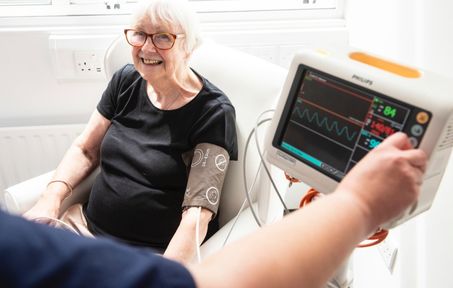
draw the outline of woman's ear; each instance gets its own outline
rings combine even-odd
[[[184,62],[185,60],[186,64],[189,63],[190,57],[191,59],[192,52],[190,52],[186,50],[185,49]]]

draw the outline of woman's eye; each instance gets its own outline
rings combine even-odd
[[[145,35],[145,33],[137,31],[135,31],[133,35],[133,36],[140,37],[144,37]]]
[[[155,36],[155,40],[162,42],[172,42],[172,37],[168,34],[158,34]]]

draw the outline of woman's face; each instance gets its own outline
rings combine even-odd
[[[188,55],[183,46],[184,38],[177,38],[172,48],[167,50],[158,49],[153,44],[149,36],[142,47],[132,47],[132,55],[135,68],[141,75],[145,79],[152,84],[158,81],[165,81],[178,78],[185,75],[182,73],[187,73]],[[149,34],[160,33],[165,32],[175,34],[180,34],[182,31],[170,25],[165,25],[153,24],[147,17],[138,22],[134,29]]]

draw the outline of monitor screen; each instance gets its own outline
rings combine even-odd
[[[348,171],[369,151],[378,145],[388,136],[398,131],[402,131],[406,133],[414,147],[418,147],[431,118],[430,112],[384,95],[301,64],[298,68],[284,109],[273,140],[273,146],[291,155],[337,181],[341,180]]]

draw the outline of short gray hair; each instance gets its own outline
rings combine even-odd
[[[199,29],[199,22],[196,14],[189,6],[187,0],[141,0],[138,5],[136,11],[133,15],[132,20],[134,24],[147,17],[153,23],[179,27],[185,35],[184,42],[184,49],[190,54],[201,44],[202,40]]]

